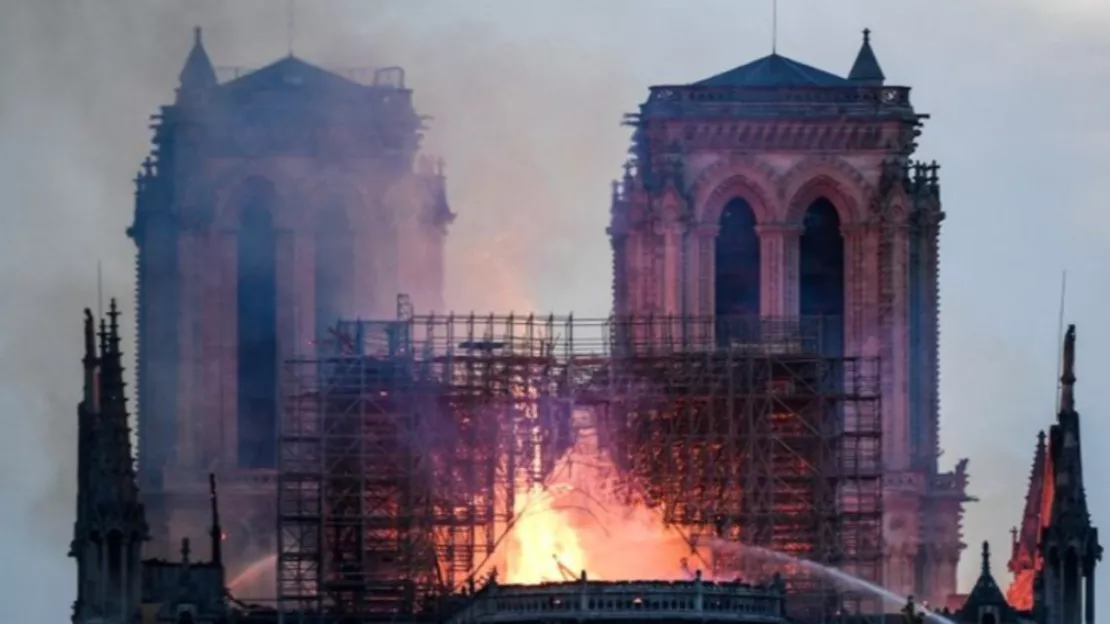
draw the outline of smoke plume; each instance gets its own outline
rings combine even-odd
[[[892,4],[875,0],[834,3],[780,2],[778,52],[843,74],[859,45],[858,30],[870,25],[877,54],[891,82],[913,85],[916,106],[933,115],[922,139],[924,157],[941,160],[947,212],[942,254],[944,299],[942,355],[945,465],[970,454],[973,492],[984,500],[969,510],[967,541],[1006,542],[1002,529],[1017,520],[1036,429],[1052,419],[1058,268],[1071,266],[1068,317],[1081,326],[1079,406],[1084,419],[1088,475],[1110,469],[1098,446],[1110,431],[1097,411],[1110,400],[1110,389],[1093,381],[1110,374],[1103,357],[1110,334],[1099,313],[1110,305],[1102,269],[1110,263],[1107,211],[1110,124],[1105,117],[1109,11],[1090,1]],[[297,3],[292,38],[295,54],[323,66],[404,66],[420,112],[433,116],[426,149],[446,158],[449,196],[459,219],[450,231],[447,302],[458,311],[550,309],[600,316],[609,306],[609,255],[605,238],[609,179],[619,173],[629,135],[617,122],[644,98],[648,84],[693,81],[770,52],[770,8],[768,2],[638,0],[530,2],[487,0],[463,3],[316,0]],[[5,428],[0,444],[1,554],[9,563],[0,579],[13,621],[63,621],[73,595],[74,564],[63,557],[72,529],[81,308],[97,301],[96,264],[102,265],[104,291],[131,310],[133,247],[123,234],[132,214],[130,179],[149,148],[148,116],[170,100],[196,24],[204,27],[206,48],[218,66],[261,67],[288,53],[289,23],[283,3],[270,0],[119,0],[96,2],[13,0],[0,18],[0,232],[0,353],[0,410]],[[1096,523],[1110,519],[1110,501],[1094,486],[1089,491]],[[965,584],[975,577],[976,562],[965,556]]]

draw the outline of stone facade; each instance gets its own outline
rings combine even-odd
[[[176,101],[155,117],[154,150],[137,179],[135,219],[128,233],[137,245],[139,477],[152,528],[151,553],[167,556],[184,535],[207,518],[206,474],[216,472],[227,491],[226,526],[233,548],[226,554],[231,571],[274,551],[274,484],[281,361],[313,353],[316,341],[328,339],[328,327],[340,318],[392,317],[398,292],[407,292],[421,309],[442,310],[445,230],[453,217],[446,203],[442,165],[417,155],[423,127],[401,69],[378,70],[370,83],[357,82],[290,57],[222,84],[218,81],[198,33],[181,75]]]
[[[724,267],[716,266],[722,214],[731,203],[741,198],[754,216],[758,250],[758,314],[763,317],[795,317],[806,314],[801,259],[808,210],[820,200],[833,204],[838,220],[843,262],[838,320],[839,355],[881,358],[882,378],[885,533],[886,551],[884,583],[894,591],[921,596],[939,605],[956,590],[956,568],[962,548],[960,528],[967,479],[964,461],[954,473],[938,472],[938,235],[942,216],[936,166],[912,161],[923,118],[909,103],[909,88],[885,86],[867,36],[849,78],[842,78],[774,54],[692,85],[653,87],[646,103],[628,121],[635,129],[633,154],[622,180],[614,183],[610,234],[614,255],[614,310],[616,314],[708,318],[720,313],[718,280]]]

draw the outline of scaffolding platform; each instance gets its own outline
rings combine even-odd
[[[572,410],[593,410],[598,439],[634,492],[712,555],[718,573],[735,573],[754,583],[786,571],[792,611],[835,613],[878,612],[879,605],[794,565],[737,555],[731,543],[767,549],[839,569],[873,582],[880,581],[882,544],[880,373],[877,359],[832,354],[821,330],[829,319],[773,319],[615,318],[591,320],[549,316],[403,316],[396,321],[339,323],[332,342],[312,356],[285,364],[279,474],[278,581],[279,609],[333,613],[358,619],[419,612],[439,597],[471,587],[513,520],[514,492],[542,480],[573,442]]]

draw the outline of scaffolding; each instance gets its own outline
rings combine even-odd
[[[514,493],[542,480],[573,442],[572,411],[591,408],[598,438],[626,478],[629,489],[689,535],[693,544],[710,552],[719,573],[735,572],[752,580],[788,567],[792,604],[808,613],[867,612],[878,607],[809,573],[771,562],[756,566],[728,545],[737,542],[832,566],[872,582],[880,581],[882,541],[878,362],[874,358],[829,357],[819,331],[824,323],[801,319],[730,319],[745,330],[722,331],[722,319],[642,318],[583,320],[567,317],[404,317],[396,321],[340,323],[334,344],[320,346],[318,356],[286,363],[279,474],[278,586],[280,609],[339,613],[355,621],[422,610],[434,598],[471,586],[513,521]]]

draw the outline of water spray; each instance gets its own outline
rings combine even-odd
[[[902,596],[886,588],[838,569],[762,547],[747,545],[718,539],[714,541],[714,547],[735,551],[740,554],[755,555],[787,564],[799,565],[811,571],[849,586],[866,591],[895,605],[912,608],[926,620],[937,622],[941,624],[956,624],[953,621],[934,611],[929,610],[924,604],[918,605],[913,603],[912,597]]]

